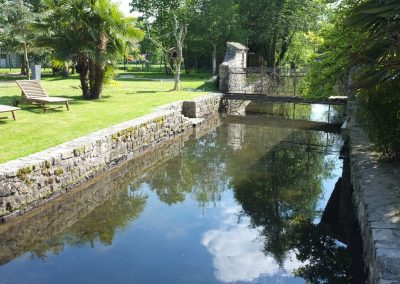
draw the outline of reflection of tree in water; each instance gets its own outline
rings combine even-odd
[[[307,280],[311,283],[358,283],[351,281],[351,260],[346,246],[337,241],[332,235],[331,229],[329,226],[321,224],[316,225],[309,220],[298,218],[291,229],[290,238],[291,248],[296,249],[296,255],[299,260],[306,263],[294,272],[295,276],[301,277]]]
[[[117,230],[125,230],[128,224],[137,219],[144,210],[148,196],[140,192],[136,192],[132,186],[129,186],[127,190],[122,190],[116,192],[93,212],[68,229],[65,233],[68,244],[76,246],[89,243],[93,246],[95,242],[99,241],[105,245],[111,245],[114,237]]]
[[[226,169],[226,162],[225,152],[221,150],[223,143],[227,143],[218,135],[218,131],[209,134],[202,138],[195,141],[188,142],[180,155],[168,161],[158,169],[150,173],[146,178],[147,182],[152,190],[155,191],[161,201],[169,205],[185,201],[186,194],[191,194],[200,207],[205,207],[211,202],[215,202],[219,200],[227,182]]]
[[[114,237],[117,231],[126,229],[127,225],[134,220],[138,218],[143,211],[148,197],[140,192],[136,192],[130,185],[127,190],[115,190],[110,197],[88,215],[81,219],[63,232],[46,241],[35,247],[32,253],[35,257],[44,258],[50,252],[57,254],[62,252],[65,244],[81,247],[85,246],[85,244],[89,244],[93,247],[96,242],[100,242],[104,245],[111,245]]]
[[[325,165],[324,155],[320,153],[311,151],[307,144],[319,144],[321,134],[317,132],[296,131],[281,139],[302,142],[298,145],[292,143],[289,148],[285,143],[279,143],[275,145],[265,153],[257,158],[249,168],[237,168],[235,159],[242,160],[240,156],[250,153],[244,147],[242,152],[239,156],[232,159],[232,169],[238,173],[232,173],[232,186],[237,200],[242,206],[243,210],[242,214],[251,217],[251,226],[261,228],[260,236],[264,243],[265,253],[274,257],[278,263],[282,265],[290,248],[290,243],[287,235],[296,217],[303,216],[312,219],[317,215],[316,205],[322,190],[322,179],[329,175],[329,166]],[[260,139],[267,139],[268,135]]]

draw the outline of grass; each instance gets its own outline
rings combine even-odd
[[[117,80],[115,85],[105,87],[102,100],[94,101],[87,101],[82,99],[77,75],[67,79],[45,76],[42,81],[42,85],[50,96],[60,96],[74,98],[70,105],[71,112],[65,111],[65,108],[44,113],[40,107],[28,105],[20,105],[22,110],[16,112],[17,122],[9,118],[0,120],[0,163],[25,156],[85,135],[90,133],[152,112],[155,107],[179,100],[192,99],[213,90],[212,86],[203,81],[207,76],[203,74],[198,75],[182,76],[182,91],[176,92],[170,91],[173,87],[173,82],[150,81],[145,79],[145,72],[137,73],[125,72],[119,75],[135,76],[134,80],[129,78]],[[5,82],[0,79],[0,104],[11,105],[13,100],[20,98],[20,91],[14,82]],[[157,78],[157,74],[151,73],[146,77]],[[7,113],[1,113],[0,116],[12,116]],[[9,75],[0,73],[0,77]],[[164,75],[160,72],[159,76]]]

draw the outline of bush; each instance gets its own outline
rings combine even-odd
[[[382,152],[386,159],[400,161],[400,80],[387,82],[377,84],[376,86],[360,91],[359,96],[362,118],[371,139],[375,144],[378,151]]]

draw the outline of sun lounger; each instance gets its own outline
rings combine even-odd
[[[16,120],[15,114],[14,112],[18,110],[20,110],[20,108],[16,107],[9,106],[5,105],[0,105],[0,113],[7,112],[11,112],[12,114],[13,119]]]
[[[16,82],[22,91],[22,95],[25,101],[25,102],[33,104],[41,105],[45,113],[46,110],[59,108],[60,107],[46,107],[46,104],[55,103],[64,103],[68,111],[69,110],[69,106],[68,102],[73,100],[72,99],[60,97],[49,97],[38,81],[34,80],[18,80]]]

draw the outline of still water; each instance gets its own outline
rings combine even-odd
[[[339,151],[342,143],[338,134],[287,127],[280,128],[268,123],[254,125],[251,117],[231,117],[214,118],[190,135],[183,136],[147,152],[137,159],[93,181],[89,184],[29,214],[0,227],[0,283],[306,283],[303,278],[295,277],[293,273],[311,262],[297,257],[303,245],[298,240],[305,236],[299,228],[303,220],[310,220],[311,226],[318,223],[342,169]],[[324,116],[325,108],[318,107],[303,111],[309,114],[308,118]]]

